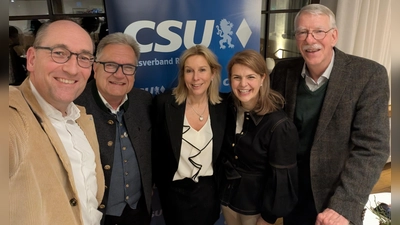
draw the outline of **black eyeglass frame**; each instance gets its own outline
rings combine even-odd
[[[314,30],[310,32],[308,30],[307,32],[301,31],[303,32],[296,31],[295,34],[296,39],[302,41],[306,40],[309,34],[311,34],[314,39],[317,40],[323,40],[326,36],[328,32],[336,28],[330,28],[330,29],[326,31],[320,30]],[[319,38],[317,39],[314,34],[317,32],[325,33],[323,34],[325,35],[321,38]],[[299,35],[301,34],[306,34],[305,38],[299,39],[298,36]]]
[[[95,62],[103,65],[103,68],[105,72],[114,74],[115,73],[119,70],[120,66],[122,69],[122,73],[127,76],[134,76],[136,74],[138,66],[131,64],[120,64],[113,62],[109,62],[95,61]],[[116,68],[115,71],[107,71],[106,68],[106,64],[113,64],[118,66]],[[123,66],[131,66],[135,68],[133,73],[132,74],[128,73],[127,74],[124,70],[125,67]]]
[[[40,49],[49,50],[51,54],[51,57],[53,61],[59,64],[63,64],[69,61],[72,55],[76,55],[76,59],[79,66],[83,68],[88,68],[92,66],[95,61],[95,56],[89,53],[84,53],[86,52],[81,53],[77,53],[73,52],[68,49],[64,47],[59,46],[53,47],[38,46],[34,46],[35,49]],[[65,61],[60,61],[61,58],[56,58],[52,55],[54,54],[53,51],[55,49],[61,49],[65,50],[70,53],[70,55],[66,57]],[[87,66],[83,66],[81,65],[82,61],[80,61],[80,56],[87,56],[85,55],[90,56],[88,63],[89,61],[91,65]]]

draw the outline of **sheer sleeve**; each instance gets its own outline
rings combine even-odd
[[[269,160],[268,171],[268,176],[266,185],[264,189],[264,194],[263,205],[261,215],[264,220],[270,223],[274,223],[277,218],[287,215],[294,207],[297,202],[298,176],[296,155],[299,144],[299,140],[297,130],[294,124],[286,118],[285,119],[279,120],[271,131],[271,136],[269,144],[268,156]]]

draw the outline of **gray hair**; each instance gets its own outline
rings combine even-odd
[[[294,19],[295,27],[296,31],[297,29],[297,24],[298,18],[301,14],[306,13],[316,15],[325,15],[329,16],[331,29],[332,28],[337,28],[336,23],[336,21],[334,13],[327,7],[323,5],[319,4],[311,4],[304,6],[297,14]]]
[[[96,54],[96,58],[100,58],[102,56],[102,52],[105,47],[110,44],[121,44],[128,45],[134,50],[137,60],[139,59],[140,55],[140,49],[139,45],[135,39],[131,36],[130,35],[119,32],[115,33],[113,33],[109,34],[103,38],[102,38],[97,47]]]

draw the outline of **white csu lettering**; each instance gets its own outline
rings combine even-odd
[[[171,52],[175,51],[181,47],[182,43],[182,38],[176,33],[172,32],[169,28],[174,27],[182,29],[182,22],[174,20],[167,20],[162,22],[156,26],[156,24],[154,21],[146,20],[142,20],[131,23],[125,30],[124,33],[129,34],[137,40],[137,33],[142,29],[150,29],[155,30],[158,35],[163,38],[169,41],[170,43],[166,45],[162,45],[157,43],[143,44],[139,43],[141,52],[142,53],[152,52],[154,45],[154,52]],[[193,20],[187,20],[186,23],[183,41],[185,47],[189,48],[195,45],[194,41],[195,29],[197,21]],[[208,47],[210,45],[214,26],[214,20],[206,20],[201,43],[198,43]]]

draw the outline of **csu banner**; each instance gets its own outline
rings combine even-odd
[[[261,7],[261,0],[253,0],[249,1],[237,0],[147,0],[105,0],[106,9],[109,32],[124,32],[134,37],[140,45],[141,53],[139,61],[139,67],[136,74],[135,86],[148,91],[154,95],[161,93],[176,86],[177,80],[179,57],[183,51],[198,43],[210,48],[217,56],[219,62],[222,66],[222,83],[220,88],[221,92],[230,92],[227,76],[226,65],[235,52],[245,49],[254,49],[259,51],[260,41]]]

